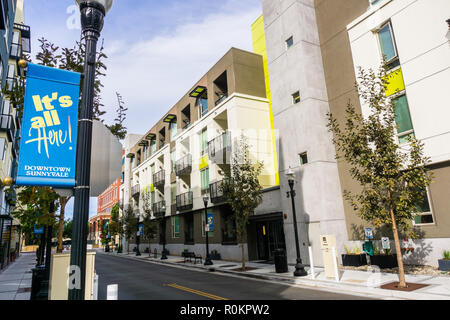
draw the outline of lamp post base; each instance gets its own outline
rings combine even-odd
[[[168,258],[166,254],[166,250],[164,248],[162,252],[161,260],[167,260]]]
[[[297,264],[295,266],[294,276],[298,277],[307,276],[308,274],[304,268],[304,264],[303,266],[301,259],[297,259]]]
[[[211,259],[209,254],[208,254],[205,259],[204,265],[206,266],[213,265],[213,263]]]

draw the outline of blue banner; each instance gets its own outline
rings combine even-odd
[[[22,127],[18,174],[16,184],[20,186],[46,186],[62,188],[71,188],[75,186],[75,173],[76,155],[78,112],[79,89],[81,74],[29,63],[28,66]]]

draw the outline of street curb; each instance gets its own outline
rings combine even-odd
[[[275,282],[281,282],[285,284],[298,285],[310,289],[319,289],[333,292],[351,294],[366,297],[385,299],[389,299],[426,300],[450,300],[450,297],[447,297],[440,295],[424,293],[405,292],[376,288],[370,288],[363,291],[360,286],[348,283],[339,283],[327,282],[319,280],[309,280],[284,278],[279,276],[270,276],[266,275],[245,273],[222,269],[214,267],[207,268],[193,265],[180,265],[180,264],[167,261],[155,260],[149,257],[139,258],[122,254],[105,253],[103,254],[131,259],[139,261],[177,266],[182,268],[221,273],[235,276]]]

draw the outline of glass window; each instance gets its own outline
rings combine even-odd
[[[156,140],[152,140],[151,143],[151,151],[153,155],[156,151],[156,146],[157,148],[156,144]]]
[[[177,190],[176,183],[173,183],[171,186],[171,204],[176,204],[176,200]]]
[[[407,142],[409,136],[414,136],[413,128],[411,119],[407,99],[405,94],[394,99],[393,100],[394,105],[395,109],[395,118],[397,125],[397,130],[399,138],[399,142],[402,143]]]
[[[171,153],[171,160],[172,168],[172,172],[176,172],[176,150],[174,149]]]
[[[202,117],[208,113],[208,98],[206,90],[201,96],[197,98],[197,100],[196,104],[199,108],[200,117]]]
[[[293,38],[293,37],[292,35],[291,37],[286,40],[286,46],[288,50],[294,43]]]
[[[173,238],[179,238],[180,236],[180,229],[179,216],[176,216],[172,217],[172,234]]]
[[[200,137],[200,143],[201,155],[205,155],[207,153],[208,147],[207,129],[208,128],[206,128],[202,130]]]
[[[205,193],[207,193],[209,189],[209,168],[206,168],[200,172],[201,174],[201,184],[202,194]]]
[[[1,114],[5,115],[9,115],[11,111],[10,106],[10,101],[6,99],[3,100],[2,110]]]
[[[308,159],[306,151],[305,153],[300,154],[300,164],[303,165],[307,164],[308,163]]]
[[[414,219],[414,223],[415,225],[426,224],[433,224],[434,220],[431,208],[428,191],[427,190],[423,192],[425,193],[423,202],[418,205],[417,206],[418,212]]]
[[[174,140],[175,135],[176,137],[177,131],[177,122],[171,122],[170,125],[171,140]]]
[[[4,138],[0,138],[0,152],[1,160],[4,160],[6,148],[7,144],[5,139]]]
[[[378,33],[382,54],[383,54],[386,60],[386,62],[391,62],[395,58],[397,57],[397,53],[395,44],[392,30],[391,23],[387,23],[386,25],[382,27]]]

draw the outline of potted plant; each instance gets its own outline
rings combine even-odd
[[[367,261],[366,254],[361,252],[360,248],[356,247],[352,250],[349,250],[346,245],[344,247],[346,251],[346,254],[342,254],[342,262],[343,266],[350,266],[357,267],[365,265],[367,265]]]
[[[381,269],[387,269],[394,268],[398,267],[397,259],[397,255],[396,254],[392,254],[392,250],[390,249],[385,249],[380,252],[381,251],[377,249],[379,248],[374,248],[374,255],[370,257],[371,263],[371,265],[375,265],[379,267]]]
[[[221,257],[220,252],[219,254],[217,250],[212,250],[210,254],[210,258],[213,260],[221,260]]]
[[[439,263],[439,270],[444,271],[450,271],[450,251],[444,251],[443,256],[444,254],[444,258],[438,261]]]

